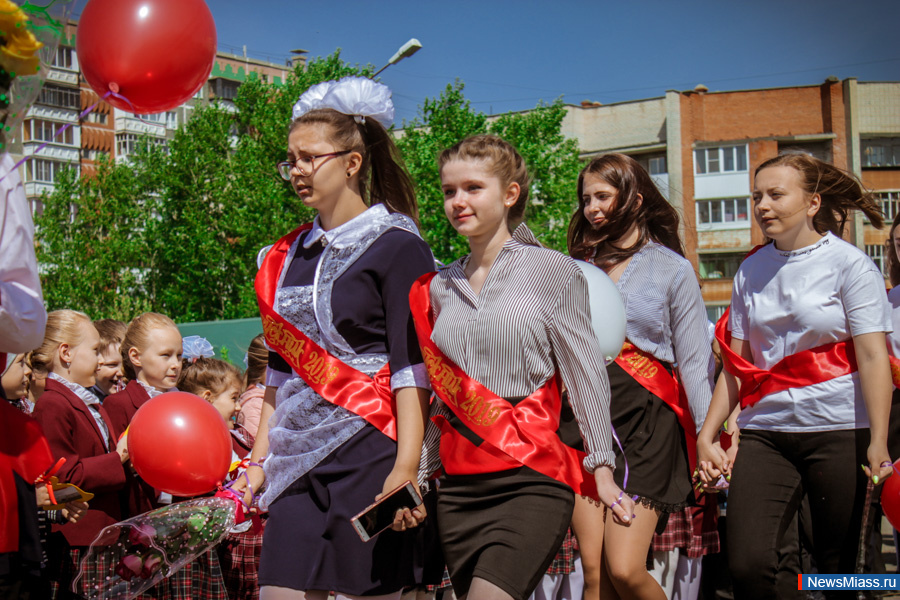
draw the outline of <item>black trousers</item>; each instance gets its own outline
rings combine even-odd
[[[819,572],[825,574],[854,573],[866,485],[865,476],[859,465],[867,464],[866,453],[869,441],[869,429],[824,432],[788,433],[757,430],[741,431],[740,450],[736,460],[729,490],[727,523],[729,564],[734,582],[736,600],[794,597],[803,598],[803,593],[776,585],[780,548],[800,508],[804,495],[808,496],[811,521],[812,551]],[[825,592],[828,598],[855,597],[852,592]]]

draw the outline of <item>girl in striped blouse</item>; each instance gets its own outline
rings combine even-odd
[[[606,529],[599,527],[605,517],[588,502],[577,502],[573,524],[582,552],[587,597],[665,599],[665,594],[646,569],[646,556],[655,530],[663,530],[669,513],[682,510],[692,499],[691,475],[688,449],[705,419],[711,396],[714,367],[705,308],[693,267],[685,258],[678,232],[679,217],[638,162],[624,154],[610,154],[595,158],[580,174],[577,187],[579,206],[570,223],[568,243],[572,257],[587,260],[604,269],[617,285],[625,303],[627,343],[617,360],[609,365],[612,423],[625,452],[616,451],[616,482],[637,499],[634,522],[627,526],[612,522],[611,515],[606,515]],[[672,379],[676,363],[678,377],[685,394]]]
[[[633,505],[613,481],[607,377],[597,340],[592,331],[584,276],[570,258],[541,246],[522,221],[528,197],[529,180],[522,157],[506,142],[496,136],[475,136],[444,151],[439,159],[445,211],[454,229],[467,238],[472,252],[412,289],[413,313],[434,389],[448,410],[442,424],[441,453],[445,473],[439,489],[438,526],[453,586],[458,596],[485,599],[528,598],[551,562],[566,533],[574,504],[573,488],[585,482],[620,521],[630,522]],[[566,454],[556,436],[560,406],[557,373],[566,387],[587,449],[587,455]],[[416,299],[424,299],[428,311],[415,309]],[[433,330],[421,327],[425,312]]]

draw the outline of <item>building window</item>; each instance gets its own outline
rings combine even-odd
[[[728,306],[727,304],[723,305],[707,305],[706,308],[708,320],[715,323],[719,320],[724,313]]]
[[[82,158],[86,160],[97,161],[104,157],[109,158],[109,153],[105,151],[97,149],[86,149],[82,151]]]
[[[883,167],[900,166],[900,138],[872,138],[872,139],[862,139],[862,167]]]
[[[887,266],[887,261],[885,255],[885,248],[883,244],[879,245],[865,245],[865,251],[866,253],[878,267],[884,276],[888,277]]]
[[[40,104],[54,107],[71,109],[76,110],[81,107],[80,91],[76,89],[62,87],[45,84],[41,90],[36,104]]]
[[[73,69],[74,59],[74,49],[70,47],[59,46],[52,62],[52,66],[65,69]]]
[[[26,174],[28,181],[46,183],[55,183],[56,178],[62,169],[69,167],[68,163],[64,163],[43,159],[32,159],[26,162],[28,166],[26,170]]]
[[[154,114],[149,114],[143,115],[135,114],[131,115],[135,118],[148,122],[161,124],[165,123],[166,115],[165,113],[156,113]]]
[[[116,135],[116,140],[117,144],[116,148],[117,156],[126,157],[134,153],[139,148],[141,143],[157,145],[162,146],[166,146],[166,140],[147,136],[142,136],[132,133],[121,133]]]
[[[654,175],[667,174],[667,164],[665,156],[651,157],[648,162],[649,168],[648,167],[649,174]]]
[[[883,213],[886,223],[891,223],[900,211],[900,191],[882,191],[873,194],[877,204]]]
[[[74,133],[72,127],[68,127],[61,134],[60,132],[67,124],[40,119],[35,119],[30,121],[26,125],[26,141],[33,140],[49,142],[70,145],[74,145]]]
[[[85,121],[89,123],[95,123],[99,124],[104,125],[108,124],[108,120],[109,116],[107,113],[102,113],[94,111],[85,116]]]
[[[736,273],[745,256],[745,253],[717,253],[713,254],[699,254],[699,270],[701,279],[719,279],[723,278],[732,279]]]
[[[134,153],[139,135],[135,134],[125,133],[123,134],[116,134],[117,150],[117,156],[127,156]]]
[[[749,224],[749,198],[729,198],[728,199],[700,200],[696,202],[697,224],[699,228],[710,228],[723,225],[742,225]]]
[[[712,148],[699,148],[695,150],[695,174],[710,174],[747,171],[747,149],[746,145]]]
[[[232,100],[236,97],[238,88],[240,86],[240,82],[230,80],[222,78],[217,78],[210,81],[211,85],[212,94],[216,97],[227,100]]]

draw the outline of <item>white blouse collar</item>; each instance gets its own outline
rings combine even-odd
[[[98,397],[86,388],[80,385],[66,379],[51,371],[48,375],[49,378],[65,386],[85,402],[88,406],[101,403]]]
[[[383,204],[379,203],[369,208],[359,215],[339,226],[327,231],[322,228],[319,216],[315,217],[312,227],[303,240],[303,248],[309,248],[319,242],[324,238],[324,245],[328,245],[333,244],[336,239],[345,234],[351,234],[365,224],[370,218],[384,216],[388,213],[387,209]]]
[[[166,392],[161,391],[156,388],[145,383],[139,379],[136,378],[135,380],[146,392],[151,399],[162,394]],[[172,387],[172,390],[167,391],[173,391],[176,389]]]

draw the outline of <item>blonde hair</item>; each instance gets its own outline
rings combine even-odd
[[[239,387],[242,381],[240,370],[230,363],[219,359],[202,357],[192,362],[185,361],[182,371],[176,386],[179,390],[199,395],[206,390],[210,391],[213,395],[218,395],[224,392],[230,383],[235,382]]]
[[[82,342],[84,337],[81,325],[85,323],[93,327],[90,317],[82,312],[68,309],[54,311],[48,314],[44,339],[41,345],[30,353],[28,357],[33,370],[40,373],[49,373],[53,363],[53,359],[60,345],[65,344],[75,346]]]
[[[128,326],[121,347],[121,353],[123,360],[123,370],[128,380],[136,379],[136,372],[129,356],[130,349],[135,348],[140,352],[144,351],[148,344],[149,332],[155,329],[164,329],[170,327],[177,330],[176,324],[168,317],[159,313],[148,312],[135,317]]]
[[[455,160],[474,160],[486,162],[490,172],[501,181],[502,186],[505,187],[514,182],[520,186],[519,196],[510,208],[508,217],[511,228],[523,219],[529,196],[530,180],[524,159],[509,142],[495,135],[484,134],[470,137],[441,152],[438,158],[439,171],[449,162]]]

